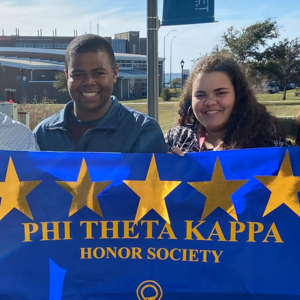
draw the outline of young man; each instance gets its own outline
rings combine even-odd
[[[19,122],[13,120],[6,115],[0,112],[0,150],[8,150],[31,151],[38,151],[39,149],[34,136],[28,127]]]
[[[98,35],[87,34],[74,38],[66,50],[65,63],[65,73],[67,80],[68,88],[72,101],[66,104],[63,110],[41,122],[33,131],[41,150],[52,151],[79,151],[100,152],[163,153],[167,152],[162,132],[157,122],[149,117],[139,112],[125,107],[117,101],[111,99],[114,83],[116,82],[119,68],[116,64],[113,50],[108,41]]]

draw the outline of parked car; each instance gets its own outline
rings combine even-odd
[[[296,88],[296,84],[294,83],[290,83],[288,84],[287,85],[287,89],[295,89]]]
[[[264,92],[272,94],[275,93],[279,92],[280,88],[279,90],[279,84],[277,82],[273,81],[274,82],[268,82],[263,86],[263,90]]]

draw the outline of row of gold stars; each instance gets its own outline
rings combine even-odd
[[[151,209],[155,210],[166,222],[171,223],[165,201],[165,197],[179,185],[182,181],[164,181],[160,180],[154,155],[153,154],[150,164],[147,175],[145,180],[124,180],[124,183],[132,189],[140,198],[138,207],[135,218],[135,223],[142,219]],[[189,184],[206,197],[206,201],[202,215],[201,220],[205,219],[209,215],[216,209],[220,207],[236,220],[238,220],[237,215],[231,197],[230,196],[249,180],[226,180],[222,168],[219,158],[217,158],[212,177],[210,181],[196,182],[189,182]],[[293,212],[300,216],[300,209],[299,200],[297,194],[300,189],[300,183],[299,176],[294,176],[292,170],[291,164],[288,151],[287,151],[277,176],[254,176],[272,192],[263,216],[265,216],[283,204],[287,205]],[[97,196],[107,187],[112,183],[112,181],[98,182],[92,182],[88,170],[85,160],[83,158],[77,181],[73,182],[61,181],[56,182],[73,196],[71,206],[69,212],[69,217],[84,207],[87,207],[103,218],[103,214]],[[19,181],[12,159],[10,157],[8,165],[5,181],[0,183],[0,195],[1,199],[0,212],[0,220],[8,214],[11,210],[15,208],[33,220],[33,218],[26,196],[42,181]]]

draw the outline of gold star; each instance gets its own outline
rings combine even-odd
[[[128,185],[140,198],[140,200],[135,218],[134,225],[141,219],[152,209],[156,211],[166,222],[170,224],[170,221],[165,201],[165,197],[175,188],[182,182],[180,181],[162,181],[160,180],[154,155],[153,154],[150,164],[146,178],[144,181],[138,181],[124,180],[124,183]]]
[[[201,218],[203,220],[216,209],[220,207],[236,220],[238,220],[237,216],[231,197],[232,194],[244,184],[249,180],[226,180],[218,157],[216,162],[212,176],[211,181],[201,182],[190,182],[188,183],[201,193],[206,196],[206,200],[203,212]]]
[[[113,181],[99,182],[92,182],[86,164],[85,159],[83,159],[78,177],[76,182],[72,182],[56,181],[56,182],[74,196],[73,197],[69,213],[69,218],[71,216],[85,206],[92,210],[100,216],[103,217],[103,215],[97,196]]]
[[[293,212],[300,216],[300,209],[299,200],[297,194],[300,189],[300,176],[293,176],[293,172],[292,169],[288,150],[287,150],[279,171],[277,176],[254,176],[262,183],[271,191],[271,195],[266,208],[264,212],[263,217],[270,213],[281,205],[284,204],[290,208]]]
[[[4,217],[14,208],[18,209],[21,212],[33,220],[33,217],[29,206],[26,197],[41,181],[22,181],[20,182],[12,160],[10,156],[6,176],[4,182],[0,182],[0,195],[1,199],[0,214],[0,221]]]

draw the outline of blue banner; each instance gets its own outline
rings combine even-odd
[[[0,299],[21,300],[112,299],[215,300],[239,299],[248,300],[291,300],[300,298],[299,282],[300,278],[300,207],[299,203],[300,179],[300,149],[296,147],[193,153],[181,157],[171,154],[134,154],[68,153],[0,151]]]
[[[162,26],[173,25],[195,24],[200,23],[206,23],[215,22],[215,5],[214,0],[164,0],[163,5],[163,9]]]

